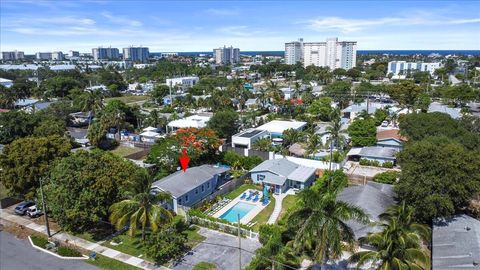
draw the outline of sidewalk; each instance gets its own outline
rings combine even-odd
[[[170,269],[162,266],[156,266],[152,263],[144,260],[140,258],[129,255],[107,247],[101,246],[102,242],[94,243],[61,231],[57,233],[51,229],[52,238],[56,239],[63,242],[66,240],[71,244],[86,250],[94,251],[99,254],[125,263],[142,269],[151,270],[168,270]],[[27,219],[7,212],[3,209],[0,209],[0,218],[13,223],[24,226],[35,231],[46,235],[46,229],[44,225],[37,224]]]
[[[275,206],[273,211],[267,222],[267,224],[275,224],[281,212],[282,208],[283,199],[288,195],[293,195],[295,194],[293,190],[294,189],[290,189],[285,193],[281,193],[280,195],[274,194],[273,195],[274,199],[275,197]]]

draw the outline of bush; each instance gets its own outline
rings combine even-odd
[[[45,248],[45,246],[49,243],[47,238],[42,236],[33,235],[30,237],[34,245],[39,246],[37,247]]]
[[[169,261],[182,255],[186,251],[187,235],[178,233],[174,228],[165,228],[150,236],[145,243],[147,256],[154,259],[157,264],[163,264]]]
[[[376,160],[360,159],[359,164],[361,165],[368,166],[383,167],[380,163],[380,162]],[[393,162],[391,165],[391,167],[386,167],[388,168],[392,168],[393,166]],[[391,163],[392,162],[385,162],[387,163]]]
[[[382,167],[387,168],[393,168],[394,165],[393,162],[386,161],[388,162],[384,162],[382,165]]]
[[[67,247],[62,246],[58,247],[57,253],[61,256],[68,257],[81,257],[82,255],[80,252],[74,249]]]
[[[380,173],[374,176],[373,181],[375,182],[387,184],[394,184],[396,181],[398,176],[398,172],[392,171],[388,172],[386,172]]]

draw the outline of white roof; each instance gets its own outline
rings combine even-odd
[[[256,128],[256,129],[269,131],[271,133],[282,133],[286,130],[291,128],[297,130],[302,128],[307,124],[306,122],[296,121],[288,121],[274,120],[272,121],[267,123]]]
[[[3,78],[0,78],[0,83],[10,83],[13,81],[8,79]]]
[[[191,127],[196,128],[202,128],[206,127],[207,122],[209,121],[211,117],[209,116],[205,116],[193,115],[182,119],[171,121],[168,125],[169,127],[180,128],[187,128]]]
[[[160,133],[155,132],[151,131],[148,131],[144,132],[138,135],[145,137],[159,137],[160,135]]]
[[[142,130],[145,132],[148,131],[158,131],[158,128],[152,127],[150,126]]]

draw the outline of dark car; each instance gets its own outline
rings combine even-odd
[[[20,203],[15,207],[15,214],[20,215],[25,215],[29,207],[33,206],[36,204],[33,202],[29,201],[25,201]]]

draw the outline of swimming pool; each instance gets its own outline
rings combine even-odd
[[[254,205],[242,202],[239,202],[236,204],[223,214],[219,217],[222,219],[226,220],[230,222],[237,222],[238,220],[238,215],[240,215],[240,219],[241,219],[256,206]]]

